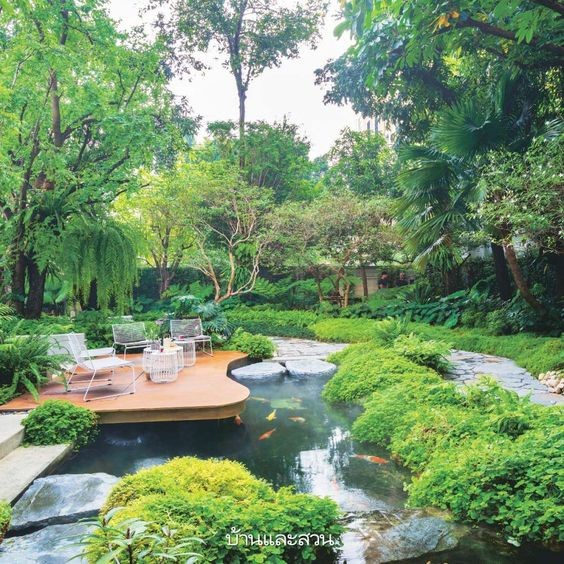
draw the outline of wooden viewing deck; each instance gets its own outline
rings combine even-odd
[[[142,370],[142,354],[128,354],[126,359],[136,361],[136,393],[112,398],[83,402],[83,392],[66,392],[60,383],[51,383],[44,386],[41,391],[39,403],[52,399],[62,399],[67,400],[78,406],[86,407],[98,413],[101,423],[122,423],[168,421],[224,419],[235,416],[243,411],[250,393],[248,388],[227,377],[227,371],[245,363],[247,355],[232,351],[216,351],[213,357],[198,352],[196,364],[179,372],[177,381],[169,383],[157,384],[148,380]],[[113,387],[103,386],[96,391],[90,391],[89,397],[108,394],[126,387],[131,380],[130,368],[116,370]],[[0,413],[23,411],[32,409],[38,405],[30,394],[25,394],[14,399],[6,404],[0,406]]]

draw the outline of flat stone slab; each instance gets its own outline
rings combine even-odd
[[[354,549],[354,554],[345,554],[346,561],[355,562],[359,561],[374,564],[401,561],[451,549],[457,546],[459,537],[463,535],[466,528],[449,522],[439,516],[429,514],[419,510],[399,510],[392,512],[375,512],[371,515],[355,518],[348,526],[344,537],[348,546],[346,550]]]
[[[261,362],[259,363],[253,364],[236,369],[231,372],[234,377],[244,379],[244,378],[255,379],[271,378],[280,377],[286,374],[286,368],[278,362]]]
[[[290,360],[286,362],[286,368],[291,376],[297,377],[320,376],[329,376],[335,373],[337,369],[336,365],[322,360],[314,359],[303,359],[301,360]]]
[[[276,353],[274,360],[280,361],[297,360],[305,358],[316,358],[322,360],[326,359],[330,354],[342,350],[348,346],[346,343],[326,343],[308,339],[304,339],[281,337],[270,337],[276,348]]]
[[[82,536],[94,530],[93,526],[82,523],[75,523],[62,525],[52,525],[27,535],[5,539],[0,546],[0,564],[65,564],[69,562],[86,563],[86,558],[73,558],[81,553],[82,547],[78,544]]]
[[[58,524],[74,522],[83,518],[96,515],[104,503],[112,488],[119,478],[105,473],[94,473],[92,474],[79,474],[53,475],[35,480],[13,508],[13,514],[11,524],[11,530],[16,531]]]
[[[35,479],[50,472],[72,450],[72,445],[68,444],[59,445],[18,447],[0,460],[0,499],[10,502],[16,500]]]
[[[23,440],[24,432],[24,428],[21,424],[21,421],[27,416],[27,412],[23,414],[12,414],[0,416],[0,459],[7,455],[19,446]]]

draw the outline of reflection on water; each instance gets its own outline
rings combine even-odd
[[[324,403],[319,396],[327,378],[294,379],[289,378],[281,380],[245,383],[251,390],[252,396],[241,416],[243,423],[238,426],[233,420],[221,421],[108,425],[103,427],[96,442],[65,463],[60,473],[106,472],[117,475],[136,472],[140,469],[160,464],[173,457],[191,455],[203,458],[226,458],[242,462],[255,474],[268,480],[275,486],[294,485],[297,490],[331,497],[346,511],[366,511],[391,509],[405,506],[404,483],[409,480],[409,473],[391,460],[386,464],[377,464],[351,456],[355,454],[369,454],[388,459],[389,455],[385,450],[372,447],[367,449],[351,439],[349,430],[351,423],[358,414],[358,408],[333,408]],[[455,550],[414,560],[418,563],[511,563],[550,562],[553,556],[534,548],[533,552],[495,543],[479,529]],[[260,436],[274,429],[269,439],[259,440]],[[275,419],[270,421],[266,418],[276,409]],[[354,555],[356,547],[349,546],[348,555]],[[348,562],[360,562],[354,556]]]

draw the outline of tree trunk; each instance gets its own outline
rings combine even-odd
[[[243,169],[245,165],[245,130],[246,108],[246,92],[243,86],[238,84],[237,88],[238,92],[239,104],[239,149],[240,153],[239,156],[239,160],[240,168]]]
[[[491,247],[495,270],[496,281],[499,295],[502,300],[506,301],[512,298],[512,291],[508,268],[504,253],[503,247],[491,241]]]
[[[167,291],[170,286],[171,278],[169,269],[165,266],[161,266],[159,269],[159,298],[162,298],[163,293]]]
[[[516,286],[524,299],[530,306],[538,312],[543,314],[546,313],[545,307],[535,297],[531,292],[519,266],[514,248],[511,243],[504,243],[503,246],[504,252]]]
[[[365,266],[361,266],[361,274],[363,289],[363,296],[365,300],[368,298],[368,281],[367,274]]]
[[[28,258],[27,265],[29,288],[25,309],[25,317],[29,319],[38,319],[42,313],[46,275],[46,270],[41,271],[35,261]]]
[[[14,265],[12,271],[12,286],[11,290],[12,296],[11,304],[17,314],[23,317],[25,310],[25,290],[26,266],[25,255],[21,252],[17,252]]]
[[[96,280],[92,280],[90,284],[89,294],[87,301],[86,306],[88,310],[96,310],[98,306],[97,285]]]

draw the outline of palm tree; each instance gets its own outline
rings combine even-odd
[[[436,126],[431,131],[429,147],[407,147],[400,154],[400,158],[407,165],[397,178],[402,191],[399,209],[401,224],[408,235],[408,245],[418,252],[416,262],[422,264],[429,263],[443,269],[451,270],[461,259],[456,243],[457,233],[475,228],[478,222],[472,211],[488,194],[478,186],[480,163],[488,151],[501,147],[520,152],[528,147],[533,136],[532,119],[533,102],[522,95],[527,89],[520,88],[523,78],[519,76],[502,75],[492,95],[489,109],[475,99],[460,102],[441,113]],[[497,226],[495,232],[490,230],[495,261],[503,258],[494,247],[500,243],[516,286],[525,300],[537,311],[544,311],[544,307],[531,292],[525,280],[517,260],[510,229]],[[499,287],[503,289],[502,272],[506,269],[504,260],[502,269],[496,264]]]

